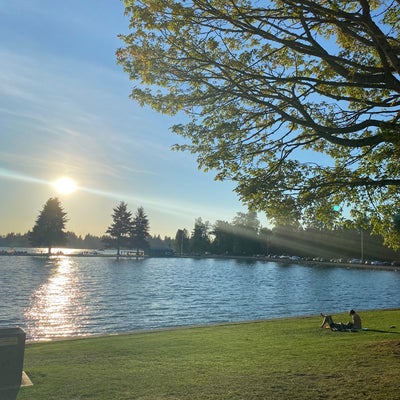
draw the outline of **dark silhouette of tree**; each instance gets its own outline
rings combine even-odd
[[[221,220],[217,220],[213,226],[211,233],[214,238],[212,242],[212,252],[216,254],[225,255],[234,254],[234,250],[236,238],[234,231],[234,227],[231,223]]]
[[[113,210],[112,218],[113,220],[112,224],[108,228],[106,232],[110,237],[105,239],[107,246],[115,246],[117,250],[117,254],[119,257],[121,248],[126,247],[129,243],[130,234],[132,225],[132,214],[127,208],[127,204],[124,202],[120,202]]]
[[[272,237],[272,230],[268,228],[264,227],[261,227],[259,232],[260,252],[262,254],[266,255],[270,255],[270,248]]]
[[[78,237],[74,232],[67,232],[67,239],[66,246],[71,247],[69,248],[94,249],[99,249],[103,247],[103,245],[102,238],[89,234],[87,234],[83,237],[79,235]]]
[[[209,226],[209,222],[203,222],[201,218],[196,218],[194,228],[191,235],[189,243],[190,247],[190,252],[198,254],[203,254],[210,250]]]
[[[234,230],[236,238],[235,243],[234,249],[234,253],[240,255],[253,255],[261,253],[261,245],[259,235],[260,223],[257,216],[257,212],[251,211],[247,213],[237,213],[233,221]]]
[[[139,207],[136,212],[131,224],[130,233],[130,242],[132,247],[134,248],[143,250],[147,252],[149,248],[149,240],[150,236],[149,231],[150,227],[149,226],[149,221],[147,216],[144,211],[143,207]]]
[[[61,246],[65,245],[67,237],[64,229],[67,221],[66,214],[63,209],[58,198],[50,198],[46,203],[41,211],[31,232],[29,232],[29,240],[32,246],[43,247],[48,247],[48,254],[51,254],[51,249],[55,246]]]
[[[310,1],[274,0],[262,2],[233,0],[229,1],[194,0],[189,2],[175,0],[162,2],[126,1],[126,14],[130,16],[130,32],[120,36],[125,47],[117,50],[117,58],[134,83],[131,98],[158,111],[172,115],[184,111],[190,119],[187,123],[174,126],[173,131],[185,138],[185,144],[175,147],[197,154],[200,168],[217,171],[217,179],[228,179],[236,182],[236,193],[253,209],[265,211],[273,224],[278,219],[287,218],[286,224],[315,217],[330,224],[333,206],[345,207],[350,210],[351,219],[357,227],[360,214],[369,218],[374,232],[382,235],[390,246],[400,247],[400,234],[393,226],[393,216],[400,208],[400,146],[399,141],[400,119],[400,12],[399,1],[337,0]]]
[[[187,230],[185,229],[178,229],[175,236],[174,245],[174,249],[176,253],[180,255],[187,254],[189,250],[189,235]]]
[[[11,232],[4,236],[0,236],[0,247],[29,247],[30,245],[29,236],[29,232],[24,234],[17,233]]]
[[[83,240],[83,245],[85,248],[94,249],[98,249],[102,247],[102,243],[101,238],[98,237],[90,234],[86,234]]]

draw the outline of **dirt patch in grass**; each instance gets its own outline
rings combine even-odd
[[[369,346],[369,349],[378,353],[383,354],[391,354],[395,355],[400,356],[400,340],[388,340],[390,341],[385,341],[374,344]]]

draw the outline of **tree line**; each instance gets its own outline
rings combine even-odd
[[[134,248],[144,250],[148,250],[149,244],[147,239],[150,237],[149,230],[149,222],[147,216],[144,211],[143,207],[139,207],[134,215],[129,211],[125,202],[120,202],[113,210],[111,225],[107,228],[106,233],[101,239],[104,247],[111,247],[117,249],[117,254],[119,257],[121,248]],[[67,214],[64,210],[58,198],[50,198],[46,203],[36,220],[33,229],[27,233],[27,237],[30,245],[37,247],[47,247],[49,255],[53,247],[65,246],[68,240],[68,236],[65,230],[65,225],[67,221]],[[94,238],[88,236],[84,239],[88,240]]]
[[[218,220],[213,224],[198,217],[191,232],[186,229],[178,229],[174,238],[149,235],[149,220],[143,208],[139,207],[134,214],[128,210],[128,205],[122,201],[113,209],[112,222],[103,236],[87,235],[83,238],[65,230],[67,216],[58,199],[54,198],[48,200],[39,215],[32,230],[23,235],[12,233],[0,237],[0,246],[16,247],[43,246],[48,247],[50,253],[53,246],[94,249],[115,248],[119,254],[122,249],[139,249],[152,256],[188,255],[195,256],[209,254],[224,256],[270,256],[293,255],[307,258],[340,259],[357,258],[387,260],[395,260],[400,258],[399,253],[384,246],[382,238],[371,234],[371,229],[360,230],[347,228],[328,229],[322,226],[280,225],[271,229],[261,226],[256,212],[237,213],[231,222]]]
[[[304,227],[298,224],[276,226],[271,229],[261,226],[255,211],[246,213],[238,213],[232,222],[222,221],[217,221],[212,225],[207,222],[203,222],[201,218],[196,219],[194,227],[191,233],[184,229],[179,229],[176,234],[174,242],[174,249],[177,254],[199,255],[207,253],[218,255],[235,256],[267,256],[271,257],[288,256],[298,256],[302,258],[310,259],[343,261],[355,258],[367,260],[400,260],[400,253],[384,245],[382,236],[373,235],[371,229],[357,229],[338,227],[334,229],[318,226],[312,226]]]

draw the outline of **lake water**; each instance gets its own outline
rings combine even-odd
[[[318,314],[322,311],[332,313],[345,311],[351,308],[361,310],[400,307],[400,276],[398,272],[280,264],[272,262],[211,259],[170,258],[128,259],[117,260],[113,258],[97,257],[62,257],[54,258],[23,256],[1,256],[0,261],[0,326],[20,326],[26,331],[28,340],[47,340],[57,337],[113,333],[145,329],[266,319],[281,317]]]

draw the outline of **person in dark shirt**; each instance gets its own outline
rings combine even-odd
[[[349,315],[351,316],[352,320],[346,324],[341,323],[335,323],[331,315],[328,315],[321,313],[321,315],[324,319],[321,325],[321,329],[327,325],[333,330],[358,330],[362,329],[362,324],[360,316],[359,316],[353,309],[349,311]]]

